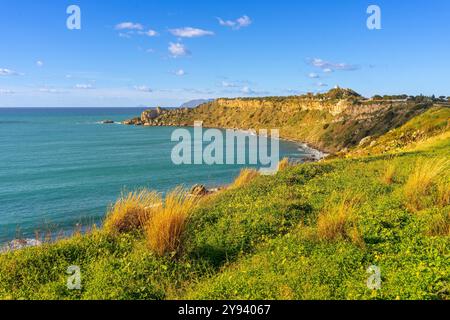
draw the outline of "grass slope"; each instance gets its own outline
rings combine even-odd
[[[111,234],[102,229],[55,243],[0,255],[0,298],[7,299],[450,299],[450,217],[448,160],[450,156],[450,139],[447,127],[429,124],[437,112],[440,124],[449,110],[430,110],[428,114],[407,123],[403,128],[438,127],[443,130],[432,130],[415,145],[367,156],[335,159],[285,168],[273,177],[260,176],[238,188],[231,188],[206,198],[192,214],[183,237],[183,250],[176,255],[158,255],[149,250],[144,232],[133,230],[128,233]],[[72,265],[81,266],[83,290],[71,291],[66,288],[67,268]],[[366,283],[370,275],[366,269],[373,265],[380,268],[382,281],[380,290],[370,290]],[[418,194],[409,192],[411,187],[420,184],[424,179],[430,182]],[[398,133],[392,132],[377,141],[389,140]],[[434,176],[422,177],[427,171],[434,171]]]

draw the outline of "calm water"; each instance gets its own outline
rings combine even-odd
[[[18,237],[34,237],[36,229],[42,232],[50,231],[55,232],[73,230],[77,222],[85,225],[100,222],[105,214],[107,206],[123,192],[145,187],[163,192],[178,185],[189,187],[197,183],[201,183],[211,187],[229,183],[238,173],[241,166],[218,165],[212,166],[174,166],[171,161],[171,151],[174,144],[170,139],[173,128],[161,127],[138,127],[115,124],[111,125],[102,125],[97,122],[107,119],[119,121],[139,115],[142,109],[102,109],[98,108],[72,109],[0,109],[0,243]],[[280,155],[301,158],[305,154],[295,143],[280,142]]]

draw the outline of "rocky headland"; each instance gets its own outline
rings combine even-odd
[[[309,94],[298,96],[250,98],[221,98],[200,105],[194,108],[154,108],[146,110],[138,117],[124,121],[125,125],[156,126],[193,126],[194,121],[203,121],[203,127],[229,128],[246,130],[251,129],[279,129],[281,138],[298,142],[305,143],[314,148],[329,153],[344,152],[353,147],[382,135],[389,131],[402,125],[412,118],[424,112],[433,106],[433,100],[427,97],[393,96],[376,97],[369,99],[364,97],[350,89],[335,88],[326,93],[320,94]]]

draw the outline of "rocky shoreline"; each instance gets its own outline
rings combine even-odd
[[[180,123],[172,121],[165,121],[159,118],[163,115],[171,114],[178,115],[189,112],[188,108],[168,109],[157,107],[158,108],[149,109],[143,112],[140,117],[125,120],[121,122],[124,125],[135,126],[158,127],[193,127],[193,124],[186,123],[182,122]],[[309,154],[309,156],[302,159],[302,162],[315,162],[326,158],[330,154],[325,151],[310,145],[302,141],[298,141],[293,139],[280,137],[280,140],[292,142],[298,144],[300,150],[302,150]],[[229,129],[246,132],[241,128],[218,128],[221,129]],[[205,128],[209,128],[206,125]]]

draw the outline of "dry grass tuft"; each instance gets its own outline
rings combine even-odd
[[[335,199],[337,195],[333,195],[325,207],[319,215],[317,223],[317,234],[320,239],[328,241],[343,240],[349,240],[357,245],[364,246],[364,241],[358,229],[354,212],[357,205],[361,201],[361,197],[348,194],[344,194],[342,199],[337,205]]]
[[[241,169],[240,175],[237,177],[232,185],[233,188],[236,188],[241,187],[249,183],[253,180],[260,175],[258,171],[254,169],[243,169],[242,171]]]
[[[282,171],[286,169],[290,166],[289,159],[287,158],[283,158],[278,164],[277,170],[280,171]]]
[[[432,236],[450,236],[450,212],[446,212],[448,213],[444,213],[433,215],[430,222],[428,224],[428,228],[427,235]]]
[[[446,177],[437,183],[437,187],[436,189],[437,195],[436,200],[436,204],[441,207],[445,207],[450,205],[450,183],[449,178],[447,175]]]
[[[104,228],[107,232],[116,233],[125,233],[142,228],[146,223],[156,208],[161,205],[161,195],[155,192],[146,190],[141,190],[141,191],[129,193],[128,195],[122,195],[120,199],[112,206],[108,213],[104,223]]]
[[[187,192],[180,188],[177,188],[168,194],[165,199],[163,205],[157,208],[147,223],[145,232],[148,246],[153,252],[161,256],[169,253],[175,255],[181,250],[182,239],[188,219],[198,200],[194,197],[189,196]]]
[[[394,181],[396,170],[395,164],[391,163],[387,165],[383,174],[381,178],[382,183],[386,184],[387,185],[391,185]]]
[[[414,212],[422,210],[426,205],[425,197],[430,194],[432,187],[443,174],[445,174],[448,168],[450,161],[444,158],[435,158],[426,160],[418,161],[413,171],[410,175],[404,187],[405,202],[406,206],[409,210]],[[442,195],[445,201],[445,190]]]

